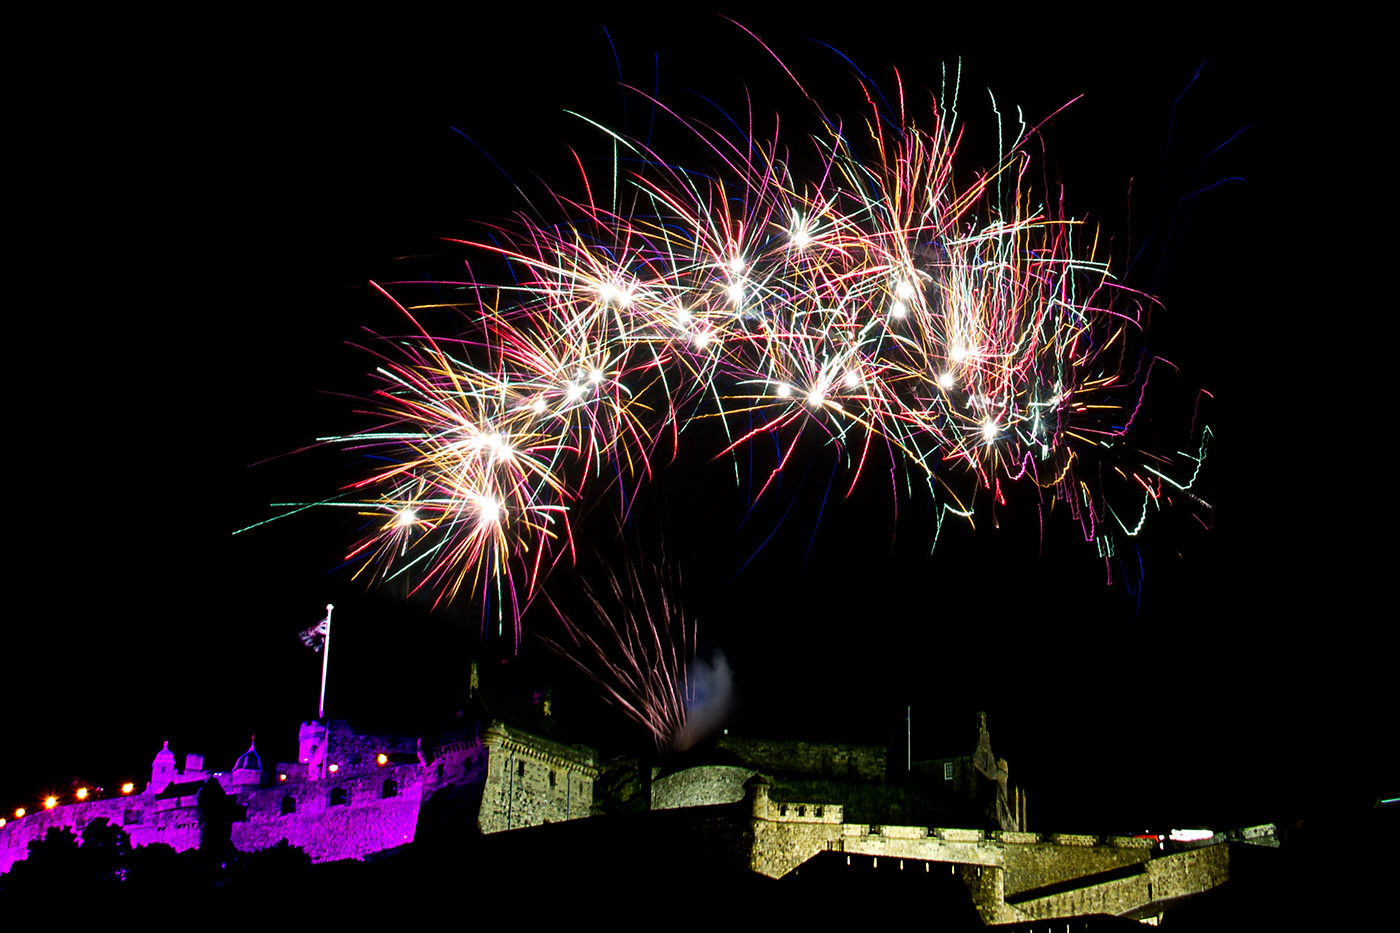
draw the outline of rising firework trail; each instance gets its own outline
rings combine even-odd
[[[698,738],[690,721],[692,712],[701,706],[700,687],[713,694],[713,677],[692,683],[696,668],[697,627],[686,619],[681,601],[679,572],[662,557],[660,563],[640,566],[629,559],[620,572],[610,568],[605,571],[608,591],[600,595],[582,575],[577,583],[589,607],[585,618],[575,618],[555,605],[555,611],[566,633],[561,641],[535,631],[542,643],[569,660],[597,686],[606,700],[649,733],[659,752],[691,745]],[[700,713],[703,718],[714,702],[708,695]]]

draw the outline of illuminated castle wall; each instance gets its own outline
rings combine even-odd
[[[227,772],[206,771],[202,755],[190,754],[181,770],[167,744],[152,760],[151,779],[143,793],[67,804],[25,815],[0,827],[0,874],[28,855],[27,843],[43,838],[50,828],[66,829],[79,837],[90,822],[103,819],[124,829],[135,846],[162,842],[179,852],[198,847],[210,834],[226,835],[234,848],[248,853],[286,842],[305,851],[313,862],[361,858],[411,843],[429,824],[473,827],[488,833],[586,817],[591,814],[593,787],[598,775],[595,752],[536,734],[551,731],[548,703],[524,704],[496,697],[490,702],[474,689],[472,706],[460,715],[461,727],[426,738],[363,733],[340,721],[302,723],[298,734],[299,759],[265,769],[253,745]]]

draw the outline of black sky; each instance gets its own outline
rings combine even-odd
[[[268,757],[288,754],[297,721],[314,714],[318,661],[294,640],[330,600],[338,605],[331,711],[388,723],[452,702],[480,622],[470,611],[435,613],[332,572],[355,528],[339,514],[307,514],[235,537],[231,531],[273,515],[269,502],[323,498],[356,469],[333,451],[291,452],[347,428],[372,359],[345,343],[402,325],[365,283],[446,275],[465,254],[439,237],[468,236],[523,206],[506,173],[528,194],[579,183],[568,147],[605,174],[607,146],[572,110],[635,136],[677,134],[619,76],[693,119],[742,118],[748,93],[761,135],[779,111],[789,140],[813,126],[811,109],[766,51],[725,19],[699,14],[689,20],[449,20],[238,24],[212,46],[191,40],[129,57],[106,50],[71,75],[35,84],[25,111],[24,312],[12,494],[19,534],[7,652],[0,807],[26,805],[72,780],[140,779],[160,743],[230,761],[255,730]],[[1320,447],[1320,404],[1301,399],[1303,255],[1285,217],[1291,185],[1279,127],[1288,69],[1239,34],[1054,22],[951,23],[927,12],[899,22],[746,19],[829,112],[858,120],[865,108],[853,67],[890,96],[897,66],[913,112],[961,61],[966,165],[994,158],[997,105],[1036,122],[1083,94],[1045,127],[1046,173],[1064,184],[1067,212],[1102,226],[1117,263],[1143,247],[1127,282],[1163,299],[1146,346],[1179,365],[1151,409],[1170,451],[1198,386],[1215,394],[1207,483],[1216,527],[1207,535],[1184,513],[1163,515],[1142,541],[1143,591],[1134,596],[1053,516],[1041,548],[1033,502],[1012,500],[996,529],[947,526],[933,556],[927,504],[871,482],[816,514],[833,463],[816,454],[749,518],[730,464],[680,463],[638,506],[635,525],[645,541],[662,532],[707,645],[725,650],[745,698],[735,729],[884,743],[912,704],[916,728],[939,729],[990,709],[995,747],[1030,786],[1035,816],[1089,829],[1137,829],[1130,821],[1249,821],[1380,793],[1385,777],[1378,753],[1390,702],[1380,683],[1394,628],[1359,595],[1379,552],[1346,553],[1352,523],[1337,519]],[[620,735],[545,657],[537,665],[564,684],[584,733]],[[1312,763],[1320,755],[1355,762],[1346,781],[1321,790]],[[734,574],[777,527],[758,559]]]

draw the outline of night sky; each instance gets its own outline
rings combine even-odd
[[[14,522],[0,807],[30,806],[78,778],[108,787],[144,779],[162,741],[226,767],[256,731],[265,762],[293,754],[296,723],[314,715],[320,662],[295,636],[337,604],[329,714],[413,731],[458,699],[482,618],[471,602],[435,612],[390,590],[368,591],[338,567],[357,524],[342,514],[308,512],[234,537],[232,531],[273,516],[269,503],[324,499],[361,469],[339,450],[293,451],[366,423],[352,415],[374,360],[348,343],[403,331],[402,319],[366,282],[452,276],[469,253],[441,237],[469,237],[524,206],[515,190],[579,192],[571,146],[591,173],[607,176],[610,147],[576,112],[632,135],[675,141],[677,162],[698,157],[668,119],[620,84],[639,86],[692,119],[744,118],[746,87],[761,136],[777,111],[790,144],[816,125],[812,110],[765,49],[726,20],[698,13],[692,21],[556,20],[335,23],[338,41],[318,23],[239,25],[209,53],[197,41],[129,58],[105,49],[80,84],[38,81],[21,120],[26,147],[17,302],[24,305],[10,485]],[[632,548],[664,546],[683,572],[682,595],[707,650],[724,650],[743,698],[730,727],[747,733],[886,744],[912,705],[916,752],[988,709],[994,747],[1029,790],[1032,828],[1082,832],[1258,822],[1371,800],[1384,790],[1390,694],[1380,676],[1394,646],[1392,613],[1368,606],[1381,550],[1357,542],[1346,468],[1347,418],[1309,399],[1308,354],[1329,339],[1306,322],[1313,237],[1298,229],[1280,119],[1288,71],[1239,33],[1202,33],[1055,22],[943,22],[930,11],[906,22],[745,19],[829,111],[856,122],[866,110],[854,67],[889,96],[898,67],[914,113],[962,58],[963,169],[994,161],[997,105],[1034,123],[1083,95],[1046,125],[1033,174],[1064,183],[1066,213],[1099,225],[1128,284],[1161,297],[1145,346],[1179,366],[1179,374],[1154,381],[1147,416],[1158,448],[1182,450],[1196,388],[1214,393],[1204,496],[1217,507],[1208,533],[1184,509],[1154,516],[1138,547],[1106,568],[1061,511],[1050,516],[1042,539],[1034,498],[1014,495],[993,524],[946,525],[934,553],[928,497],[891,494],[888,479],[867,476],[849,499],[823,499],[835,458],[814,449],[751,514],[732,462],[689,453],[643,493],[633,514]],[[528,635],[511,676],[555,683],[557,708],[578,737],[624,753],[647,745]],[[605,555],[619,549],[600,513],[579,524]],[[510,645],[492,635],[485,653],[498,668]],[[525,629],[551,631],[549,614],[531,611]],[[561,571],[549,585],[566,602],[572,581]]]

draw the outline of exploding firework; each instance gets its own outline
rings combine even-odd
[[[610,133],[632,169],[601,201],[585,173],[580,199],[554,194],[557,219],[525,218],[493,230],[489,242],[454,241],[509,269],[498,281],[434,282],[432,300],[413,301],[413,282],[382,290],[414,324],[417,334],[384,342],[372,429],[330,441],[373,455],[378,466],[339,501],[365,514],[370,524],[350,554],[359,574],[382,580],[405,575],[440,603],[486,592],[500,617],[517,621],[553,566],[573,554],[577,511],[620,489],[628,498],[677,453],[696,419],[709,419],[725,432],[718,456],[770,434],[781,456],[756,495],[761,497],[799,449],[825,443],[841,452],[852,489],[874,462],[900,466],[928,487],[939,528],[947,515],[974,522],[978,496],[1003,503],[1005,487],[1018,483],[1067,508],[1104,560],[1177,490],[1190,507],[1210,508],[1191,491],[1210,433],[1203,429],[1197,454],[1161,458],[1135,450],[1130,439],[1155,362],[1139,346],[1151,299],[1117,284],[1096,233],[1035,196],[1026,181],[1033,129],[1026,130],[992,169],[963,180],[954,171],[959,132],[946,105],[935,104],[922,120],[876,108],[853,128],[828,115],[796,153],[776,136],[732,138],[700,124],[688,125],[706,156],[701,168],[687,168],[640,142]],[[613,687],[610,696],[658,736],[677,726],[679,696],[637,705],[640,685]],[[636,654],[646,639],[628,616],[611,648],[650,663],[685,652],[650,641],[658,655]],[[461,311],[465,326],[448,338],[417,327],[419,311],[447,304]],[[460,300],[436,297],[452,287]]]

